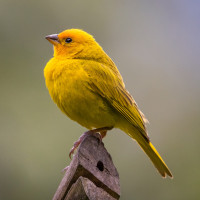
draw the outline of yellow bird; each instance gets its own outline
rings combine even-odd
[[[146,119],[142,112],[139,109],[135,101],[126,89],[122,78],[116,66],[109,56],[105,53],[101,47],[90,34],[78,29],[70,29],[64,31],[59,34],[55,34],[46,36],[46,39],[54,45],[54,56],[47,64],[44,70],[46,85],[52,98],[61,110],[63,112],[71,119],[77,122],[89,130],[80,137],[70,152],[70,156],[87,135],[99,132],[102,138],[106,135],[107,130],[114,128],[118,128],[128,134],[131,138],[135,139],[151,160],[163,178],[167,176],[173,177],[169,169],[150,141],[147,132],[145,125]]]

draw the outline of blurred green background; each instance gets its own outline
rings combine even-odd
[[[200,199],[200,150],[199,146],[200,118],[200,1],[190,0],[160,0],[103,0],[99,1],[87,0],[28,1],[0,0],[0,95],[0,200],[25,199],[51,199],[63,175],[61,171],[69,162],[68,153],[74,142],[86,129],[65,117],[51,100],[45,85],[43,74],[43,69],[46,63],[53,55],[52,45],[44,39],[45,35],[57,33],[69,28],[80,28],[92,34],[116,64],[124,79],[127,88],[149,120],[148,130],[152,141],[168,165],[174,175],[174,179],[162,179],[141,149],[125,134],[118,130],[110,131],[104,141],[106,147],[111,154],[114,162],[119,172],[121,181],[121,200],[128,200],[137,199],[144,200],[148,199],[161,200],[177,200]]]

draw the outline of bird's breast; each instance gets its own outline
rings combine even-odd
[[[89,129],[102,127],[109,126],[114,126],[115,120],[113,117],[113,111],[111,107],[107,103],[100,95],[95,93],[89,88],[90,80],[87,74],[81,66],[76,63],[69,63],[69,65],[60,63],[60,67],[56,61],[56,65],[52,66],[47,64],[47,69],[45,68],[46,85],[53,100],[58,106],[68,117]]]

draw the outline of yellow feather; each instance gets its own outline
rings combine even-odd
[[[139,109],[133,98],[125,88],[122,77],[114,63],[90,34],[78,29],[69,29],[57,35],[56,34],[45,37],[54,45],[54,56],[47,64],[44,70],[46,85],[53,100],[58,106],[68,117],[89,129],[107,127],[114,127],[119,128],[127,133],[131,137],[137,141],[144,151],[149,157],[162,176],[165,177],[166,174],[172,178],[172,175],[168,168],[156,150],[150,142],[146,129],[145,124],[147,120]]]

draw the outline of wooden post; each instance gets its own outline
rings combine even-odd
[[[84,140],[80,145],[67,170],[52,200],[114,200],[119,199],[120,195],[120,191],[119,176],[117,170],[113,164],[112,159],[110,155],[105,148],[103,142],[99,141],[98,137],[92,136],[87,136]]]

